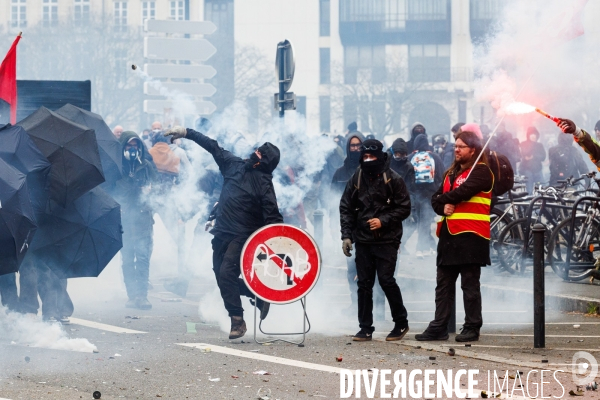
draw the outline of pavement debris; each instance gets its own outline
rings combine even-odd
[[[209,381],[214,382],[219,382],[220,380],[220,378],[209,378]]]
[[[453,348],[449,348],[448,353],[446,353],[450,356],[454,356],[455,354],[455,349]]]
[[[264,370],[257,370],[259,371],[254,371],[253,374],[258,375],[272,375],[272,374]]]

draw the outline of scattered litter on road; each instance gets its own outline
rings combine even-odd
[[[435,356],[431,356],[430,355],[429,360],[436,360],[436,357]]]
[[[574,326],[573,324],[573,328],[578,329],[580,328],[580,325],[579,324],[575,324]]]
[[[117,353],[115,353],[114,357],[121,357],[121,355]]]
[[[28,364],[30,361],[30,357],[26,356],[25,359],[25,360]]]
[[[584,396],[584,392],[580,390],[575,391],[571,390],[570,389],[569,394],[572,396]]]
[[[219,382],[220,380],[220,378],[209,378],[209,381],[214,382]]]
[[[450,347],[447,354],[450,356],[454,356],[455,354],[455,349],[451,348]]]
[[[598,383],[594,382],[593,382],[586,385],[586,390],[589,391],[596,391],[598,388]]]
[[[583,339],[579,339],[576,341],[580,342],[584,342],[584,340]]]
[[[269,388],[265,388],[267,389],[261,387],[261,388],[258,389],[257,394],[257,398],[260,400],[270,400],[271,398],[271,391]]]
[[[196,327],[196,323],[192,322],[186,322],[187,333],[197,333]]]
[[[202,348],[201,347],[200,352],[206,353],[211,352],[211,349],[208,347],[204,347],[206,348]]]
[[[165,299],[161,299],[161,302],[182,302],[182,299],[180,298],[169,298]]]
[[[99,391],[95,391],[94,393],[93,391],[93,398],[96,399],[101,399],[101,393]]]
[[[338,356],[337,358],[336,356],[336,360],[337,362],[341,362],[343,361],[343,357],[342,356]]]
[[[234,379],[238,379],[240,377],[235,375],[234,375],[230,376]]]
[[[137,316],[125,316],[126,319],[130,319],[137,320],[142,318],[138,316]]]
[[[264,370],[257,370],[259,371],[254,371],[253,374],[258,375],[272,375],[272,374]]]

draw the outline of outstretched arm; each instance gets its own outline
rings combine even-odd
[[[232,162],[241,161],[241,158],[238,157],[220,147],[217,141],[205,135],[190,128],[185,128],[180,126],[176,126],[166,131],[165,136],[172,136],[171,141],[180,138],[185,138],[195,142],[209,152],[213,157],[223,174],[225,171]]]
[[[564,133],[573,134],[575,140],[579,145],[588,155],[599,171],[600,171],[600,145],[593,139],[591,135],[584,130],[576,126],[576,125],[573,121],[566,119],[559,119],[557,125]]]

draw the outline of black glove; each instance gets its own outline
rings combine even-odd
[[[561,129],[563,133],[572,134],[576,132],[577,128],[576,124],[572,121],[568,119],[562,119],[560,117],[558,123],[557,121],[557,126]]]

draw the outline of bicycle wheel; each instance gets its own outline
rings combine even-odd
[[[574,242],[571,249],[571,256],[568,263],[566,259],[568,239],[570,232],[572,218],[563,221],[554,229],[549,240],[547,260],[556,274],[564,280],[569,281],[577,281],[582,280],[590,276],[598,257],[600,257],[600,222],[594,218],[588,226],[583,226],[587,216],[581,215],[577,215],[575,221]],[[576,241],[582,232],[582,228],[587,230],[587,237],[584,242],[577,243]]]
[[[529,222],[527,218],[520,218],[509,223],[502,231],[496,244],[496,252],[499,263],[499,268],[513,274],[522,273],[525,271],[527,260],[523,261],[523,247],[526,227]],[[528,248],[532,248],[532,240],[530,236]]]
[[[499,240],[501,233],[512,220],[508,214],[504,215],[504,212],[499,209],[495,208],[491,210],[490,217],[490,226],[491,230],[490,239],[490,255],[491,263],[492,267],[499,267],[499,259],[497,253],[497,249]]]

